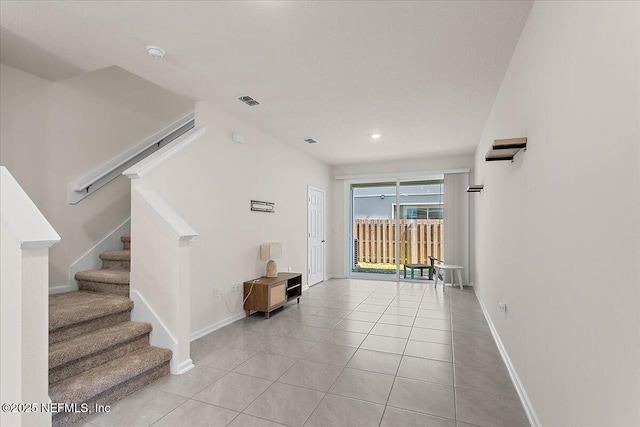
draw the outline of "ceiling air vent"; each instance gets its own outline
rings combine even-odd
[[[307,138],[309,139],[305,139],[304,141],[309,144],[313,144],[317,143],[317,141],[311,138]]]
[[[246,104],[250,106],[260,105],[260,102],[259,102],[251,97],[244,95],[246,96],[242,96],[238,97],[239,100]]]

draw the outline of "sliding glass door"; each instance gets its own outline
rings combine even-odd
[[[443,180],[430,180],[425,181],[399,182],[398,187],[398,204],[395,217],[398,228],[399,249],[398,268],[400,275],[400,279],[422,280],[431,278],[430,269],[431,261],[429,257],[443,258]]]
[[[429,280],[430,255],[442,260],[443,254],[443,179],[351,184],[351,240],[350,255],[351,275],[358,277],[381,278],[391,280]]]
[[[351,189],[352,238],[351,253],[351,274],[357,276],[378,277],[393,280],[397,277],[395,223],[393,210],[395,206],[397,188],[396,181],[364,184],[352,184]]]

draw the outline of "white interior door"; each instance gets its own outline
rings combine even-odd
[[[323,190],[309,186],[308,189],[308,285],[314,285],[324,280],[325,247],[324,212],[325,194]]]

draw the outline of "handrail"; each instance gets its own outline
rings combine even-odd
[[[142,148],[136,147],[136,152],[128,156],[123,160],[119,161],[117,165],[112,169],[115,169],[124,164],[149,148],[154,145],[159,145],[166,141],[167,143],[175,139],[194,127],[193,119],[186,124],[175,131],[166,136],[156,140],[156,134],[144,142]],[[91,180],[74,187],[74,191],[79,192],[85,191],[92,185],[109,174],[112,170],[106,170]],[[150,139],[152,142],[146,142]]]
[[[195,113],[190,113],[144,140],[140,143],[69,185],[69,203],[74,204],[78,202],[93,192],[105,185],[112,180],[120,176],[121,172],[164,146],[168,144],[195,127]]]
[[[202,135],[206,131],[206,127],[199,127],[197,128],[193,128],[176,138],[171,145],[168,145],[148,156],[121,173],[131,179],[136,179],[140,178],[151,171],[178,152],[184,149]]]

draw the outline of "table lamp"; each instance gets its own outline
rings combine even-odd
[[[266,277],[277,277],[277,267],[276,263],[274,259],[280,258],[282,254],[282,247],[281,243],[277,242],[271,242],[273,243],[262,244],[260,247],[260,256],[262,260],[268,260],[266,267]]]

